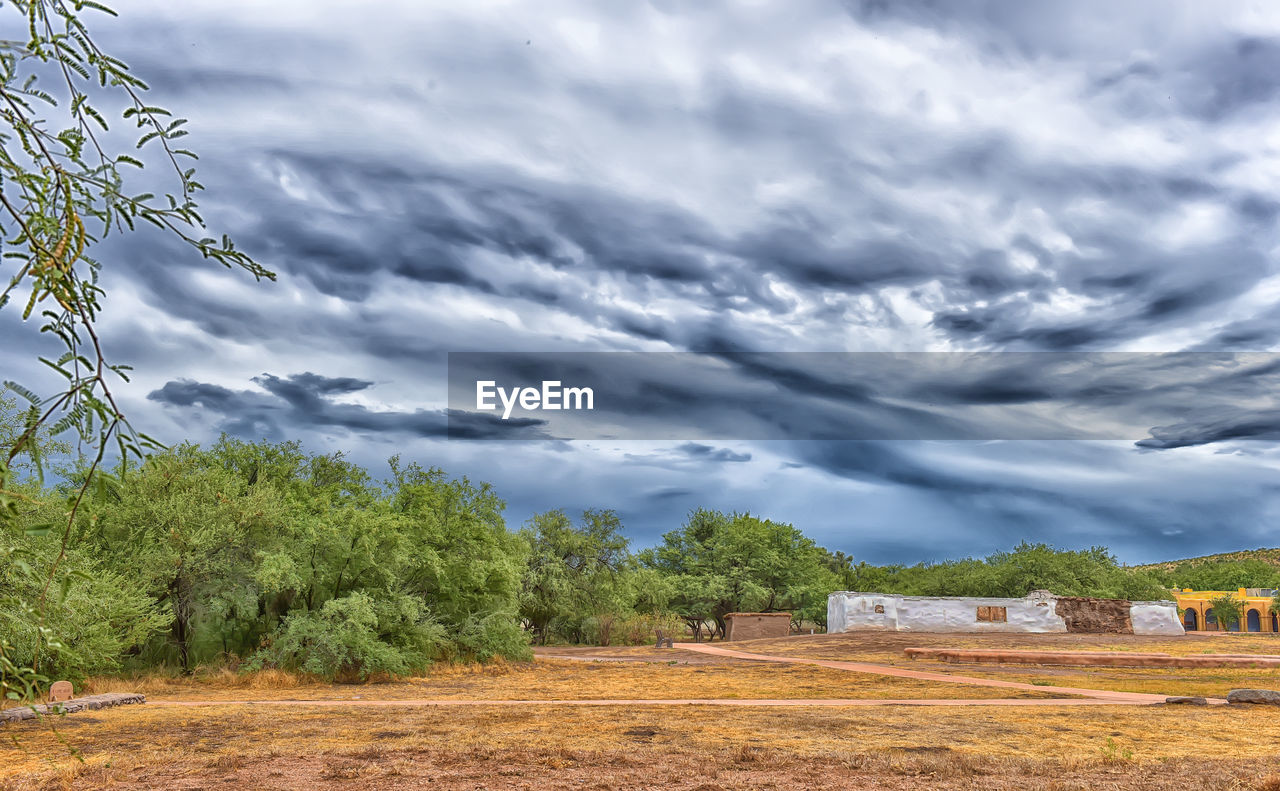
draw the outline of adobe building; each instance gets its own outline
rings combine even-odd
[[[1055,596],[1047,591],[1035,591],[1023,598],[945,597],[922,597],[860,592],[834,592],[828,598],[828,633],[864,630],[975,633],[993,632],[1012,633],[1102,633],[1152,635],[1183,635],[1184,631],[1174,601],[1147,602]]]
[[[1280,633],[1280,615],[1273,606],[1274,589],[1240,588],[1235,591],[1198,591],[1187,589],[1173,592],[1182,613],[1182,622],[1186,631],[1241,631],[1261,633]],[[1219,623],[1211,605],[1212,599],[1230,595],[1242,603],[1243,622],[1224,625]]]
[[[725,615],[726,626],[725,639],[729,641],[790,636],[791,629],[791,613],[785,612],[773,613],[730,613]]]

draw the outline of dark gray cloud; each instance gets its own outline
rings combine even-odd
[[[1000,366],[912,376],[853,372],[819,358],[784,362],[756,352],[937,351],[1272,351],[1279,340],[1275,159],[1266,143],[1276,120],[1280,21],[1267,7],[1226,4],[823,1],[594,6],[565,0],[495,11],[481,4],[387,3],[376,16],[317,0],[302,15],[287,6],[141,0],[101,34],[154,88],[154,99],[189,117],[210,221],[281,274],[273,285],[214,270],[151,231],[103,246],[107,349],[139,370],[120,394],[138,423],[176,440],[217,435],[298,437],[317,449],[350,448],[372,467],[390,447],[494,484],[512,500],[511,519],[543,507],[619,507],[638,541],[651,541],[698,503],[794,520],[826,542],[872,559],[917,559],[921,551],[977,553],[1025,538],[1114,544],[1133,560],[1262,542],[1254,526],[1274,520],[1270,445],[1269,368],[1246,364],[1185,377],[1177,366],[1127,367],[1088,378],[1038,370],[1011,355]],[[446,351],[699,351],[715,373],[641,377],[619,407],[640,419],[710,398],[666,444],[458,441],[507,435],[491,416],[448,411]],[[1114,415],[1140,395],[1167,407],[1144,423],[1143,443],[799,443],[843,424],[876,436],[964,436],[972,421],[1000,424],[971,436],[1027,436],[1020,421],[1079,422],[1088,409]],[[41,341],[4,311],[0,368],[38,384]],[[742,430],[761,425],[782,442],[697,441]],[[531,422],[523,436],[556,436],[555,425]]]
[[[1119,352],[769,353],[732,351],[714,354],[656,352],[460,353],[449,355],[449,404],[457,413],[479,409],[476,384],[486,380],[505,390],[553,380],[563,387],[588,388],[594,393],[591,410],[525,411],[516,406],[511,415],[547,415],[547,429],[560,437],[580,439],[676,440],[684,438],[735,440],[821,439],[1050,440],[1088,439],[1137,441],[1137,447],[1166,449],[1229,440],[1276,439],[1272,424],[1280,411],[1280,356],[1269,353],[1196,352],[1152,353]],[[713,447],[694,443],[678,447],[683,452],[711,454]]]
[[[374,383],[346,377],[332,378],[306,372],[285,377],[263,374],[253,379],[266,394],[245,390],[235,391],[221,386],[188,380],[175,380],[148,394],[148,400],[173,407],[199,407],[219,417],[219,430],[250,439],[265,438],[275,440],[318,430],[340,430],[359,435],[378,435],[435,438],[486,439],[498,436],[509,439],[549,438],[538,428],[546,422],[532,418],[514,418],[504,421],[486,414],[449,414],[448,410],[376,411],[362,405],[334,402],[332,396],[354,393],[370,387]]]
[[[682,452],[695,459],[723,462],[749,462],[752,458],[752,454],[735,452],[725,448],[720,448],[700,443],[690,442],[677,446],[676,450]]]

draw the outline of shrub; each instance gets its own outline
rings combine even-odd
[[[448,652],[448,659],[474,659],[484,662],[499,657],[511,659],[530,659],[532,654],[527,635],[520,625],[508,612],[497,612],[482,616],[478,615],[470,617],[449,631],[448,635],[452,642]]]
[[[278,667],[300,670],[327,678],[348,681],[356,679],[366,680],[373,674],[403,675],[426,667],[440,652],[446,631],[429,616],[419,602],[408,597],[376,600],[363,592],[353,592],[341,598],[328,601],[318,610],[287,616],[267,645],[254,654],[245,668],[249,670]]]
[[[661,630],[666,637],[681,638],[686,630],[684,620],[674,613],[658,613],[633,616],[616,620],[612,626],[613,642],[624,645],[653,645],[656,641],[657,631]]]
[[[7,658],[21,667],[34,664],[42,624],[47,631],[41,651],[40,673],[50,678],[64,678],[77,681],[89,675],[117,672],[125,656],[168,627],[171,617],[122,575],[105,571],[85,556],[71,550],[59,567],[57,577],[49,587],[42,619],[33,606],[40,599],[45,577],[40,574],[24,574],[22,564],[0,565],[0,632],[13,647]],[[55,549],[52,541],[42,537],[27,540],[33,567],[51,568]]]

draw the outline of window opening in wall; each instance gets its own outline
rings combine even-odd
[[[979,606],[977,609],[977,622],[1007,622],[1007,608],[1003,606]]]

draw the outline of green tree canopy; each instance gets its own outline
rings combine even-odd
[[[1243,617],[1244,603],[1233,594],[1228,593],[1221,596],[1212,598],[1209,603],[1220,629],[1224,631],[1238,631]]]
[[[791,525],[760,519],[745,513],[726,514],[700,508],[692,513],[681,528],[664,534],[661,545],[642,554],[642,562],[672,579],[672,608],[697,628],[704,621],[713,621],[717,632],[724,634],[724,615],[736,611],[790,611],[797,616],[825,623],[827,594],[836,589],[839,579],[828,565],[827,552]]]
[[[545,642],[552,631],[575,642],[584,641],[589,630],[594,631],[597,641],[608,644],[612,621],[635,607],[638,596],[635,561],[628,549],[629,541],[622,533],[622,524],[615,512],[607,510],[585,510],[576,525],[561,509],[533,516],[519,532],[530,547],[530,560],[524,576],[521,615],[539,642]]]

